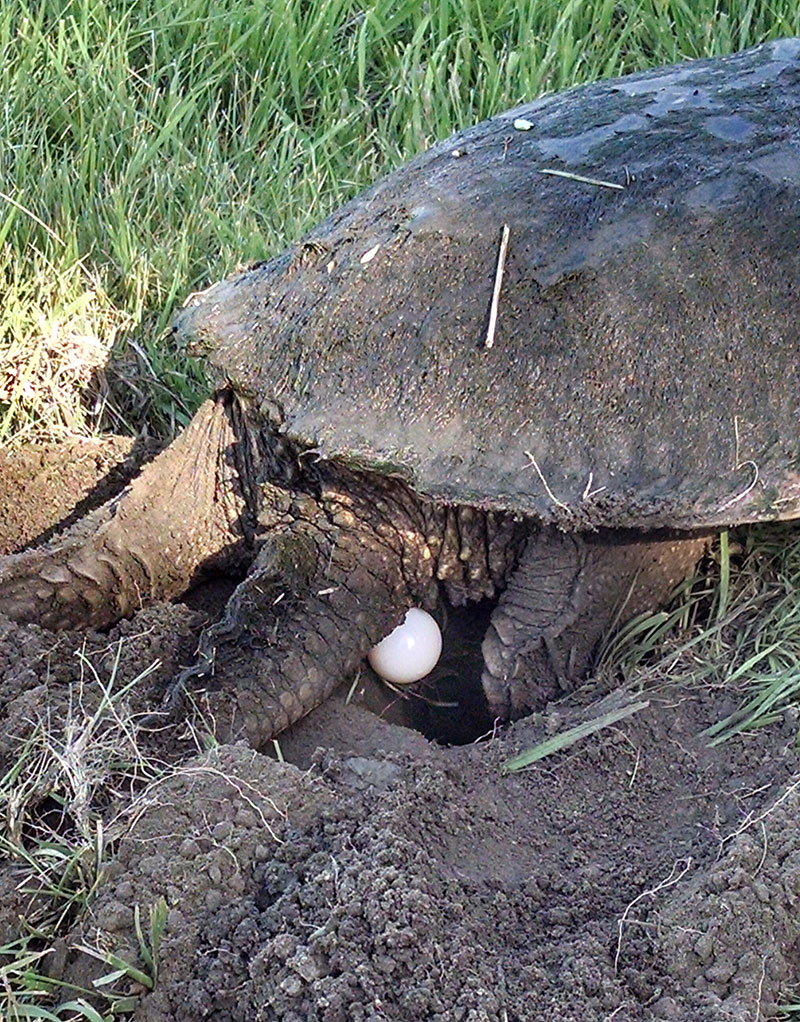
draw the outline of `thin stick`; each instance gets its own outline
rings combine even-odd
[[[531,452],[525,450],[524,453],[529,460],[531,465],[536,472],[548,496],[554,504],[568,513],[571,513],[569,506],[557,498],[551,489],[546,480],[535,458]]]
[[[729,842],[734,839],[754,825],[761,823],[777,809],[785,800],[793,795],[800,787],[800,781],[795,781],[776,799],[770,807],[754,819],[750,813],[737,829],[723,838],[720,843],[720,848],[722,848]]]
[[[719,506],[717,510],[717,513],[727,510],[735,504],[742,500],[752,491],[759,481],[759,471],[758,466],[753,460],[748,460],[738,465],[737,470],[746,467],[750,467],[753,472],[753,476],[749,484],[740,492]]]
[[[655,886],[642,892],[630,902],[617,922],[618,928],[618,939],[614,963],[614,975],[617,976],[622,947],[623,935],[623,929],[627,921],[630,910],[639,902],[645,898],[652,897],[666,889],[676,885],[693,866],[693,858],[689,856],[684,859],[675,860],[669,875]]]
[[[604,187],[619,190],[624,190],[625,186],[620,184],[599,179],[592,178],[560,170],[547,168],[542,168],[537,171],[543,174],[560,177],[600,187]]]
[[[504,224],[499,249],[488,326],[484,345],[485,349],[491,349],[493,345],[497,322],[499,300],[510,233],[509,225]]]

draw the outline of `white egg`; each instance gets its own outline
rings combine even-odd
[[[373,648],[368,655],[369,662],[377,674],[388,681],[397,684],[410,684],[426,676],[437,663],[441,654],[442,640],[440,629],[433,617],[425,611],[417,608],[411,608],[406,614],[405,621]]]

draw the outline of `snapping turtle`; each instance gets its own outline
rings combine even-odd
[[[496,600],[483,645],[483,685],[491,713],[508,719],[537,705],[586,671],[599,638],[617,619],[659,602],[695,562],[711,530],[730,523],[800,516],[800,39],[779,41],[730,57],[686,63],[570,90],[504,113],[440,143],[336,212],[291,250],[214,286],[187,305],[175,329],[208,359],[217,388],[183,434],[121,495],[53,543],[3,562],[0,612],[53,628],[82,624],[105,625],[148,600],[175,597],[204,573],[250,566],[220,621],[204,632],[194,673],[229,683],[250,740],[259,744],[319,703],[402,618],[408,606]]]

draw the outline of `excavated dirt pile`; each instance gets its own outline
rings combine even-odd
[[[146,971],[134,917],[136,906],[146,935],[149,910],[165,901],[166,919],[153,992],[122,977],[115,989],[136,996],[133,1018],[142,1022],[177,1020],[517,1022],[767,1019],[800,987],[800,788],[794,718],[710,750],[699,733],[733,705],[727,693],[660,690],[651,694],[649,707],[523,773],[503,774],[503,762],[547,735],[575,723],[592,697],[589,691],[472,745],[445,749],[336,696],[279,741],[284,763],[240,744],[203,747],[204,721],[150,734],[134,724],[178,665],[189,662],[205,612],[178,604],[147,608],[109,633],[52,635],[33,628],[0,623],[0,775],[19,760],[25,739],[46,734],[48,747],[74,751],[59,762],[84,778],[83,795],[58,816],[44,777],[40,805],[28,794],[29,817],[16,828],[22,843],[48,820],[104,822],[105,863],[97,889],[48,960],[51,974],[87,987],[111,968],[77,947],[112,953]],[[30,521],[17,520],[13,535],[25,542],[47,527],[33,510],[47,506],[47,485],[64,486],[58,473],[43,482],[27,461],[7,457],[2,466],[3,501],[25,481]],[[0,861],[0,939],[13,938],[31,897],[19,889],[23,865],[10,857]],[[92,732],[97,744],[77,742],[111,678],[118,692],[158,661],[158,666],[114,702],[115,712]],[[156,759],[164,766],[160,775],[140,765]],[[115,733],[119,754],[102,758]]]

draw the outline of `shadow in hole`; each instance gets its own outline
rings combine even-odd
[[[389,687],[369,670],[369,677],[363,680],[363,704],[383,719],[418,731],[430,740],[446,745],[466,745],[491,731],[492,723],[481,682],[483,663],[481,646],[495,603],[488,599],[462,607],[447,607],[443,623],[443,651],[439,663],[425,679],[408,687]]]

